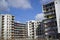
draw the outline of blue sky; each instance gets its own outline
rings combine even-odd
[[[34,20],[35,19],[35,17],[37,14],[42,12],[42,5],[40,0],[29,0],[29,2],[31,4],[31,8],[25,8],[25,9],[24,8],[15,8],[15,7],[10,7],[9,12],[3,10],[3,11],[0,12],[6,14],[6,13],[9,13],[15,16],[15,19],[16,21],[25,22],[29,20]],[[4,12],[3,12],[4,11]]]

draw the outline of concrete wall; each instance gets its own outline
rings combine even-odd
[[[60,33],[60,0],[55,0],[55,4],[56,16],[57,21],[58,33]]]
[[[1,35],[2,26],[2,16],[0,14],[0,40],[1,38],[2,33]]]

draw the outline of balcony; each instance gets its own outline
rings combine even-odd
[[[54,15],[56,13],[53,11],[51,12],[49,12],[45,13],[45,16],[50,15]]]
[[[2,16],[2,20],[4,20],[4,16]]]
[[[56,21],[56,19],[46,19],[45,18],[44,23],[50,23],[48,22]]]
[[[11,19],[14,21],[14,18]]]
[[[47,27],[49,28],[45,28],[45,31],[57,31],[57,27]]]
[[[44,25],[46,29],[47,27],[49,26],[45,24],[46,25]]]
[[[45,32],[45,35],[56,35],[58,33],[54,31],[47,31],[49,32]]]
[[[48,13],[52,14],[55,14],[55,9],[50,9],[52,10],[44,10],[44,14],[50,14]]]
[[[14,16],[11,17],[14,18]]]
[[[51,13],[49,14],[45,14],[44,18],[45,17],[47,19],[56,18],[56,15]]]
[[[57,26],[56,22],[55,24],[53,23],[46,23],[48,24],[44,24],[46,25],[45,28],[46,29],[50,28],[51,26],[51,29],[58,29],[56,28]]]
[[[54,2],[49,2],[51,3],[43,4],[43,8],[49,8],[54,6]]]
[[[43,13],[44,12],[45,13],[54,11],[55,13],[55,8],[51,8],[47,9],[44,9]]]
[[[44,30],[47,31],[51,30],[52,29],[48,28],[46,29]]]
[[[52,21],[44,21],[44,23],[47,23]]]
[[[47,23],[52,21],[50,20],[46,20],[48,21],[44,21],[44,23]]]

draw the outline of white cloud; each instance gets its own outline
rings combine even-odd
[[[8,0],[9,5],[16,8],[31,8],[31,5],[28,0]]]
[[[37,21],[42,21],[44,18],[44,14],[42,13],[40,13],[35,16],[35,17]]]
[[[32,8],[30,2],[29,4],[29,0],[0,0],[0,10],[4,10],[9,9],[9,7],[21,8],[25,9],[28,8]]]
[[[0,10],[8,10],[8,3],[4,0],[0,0]]]

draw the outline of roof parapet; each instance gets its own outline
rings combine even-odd
[[[55,1],[56,0],[48,0],[44,1],[42,0],[42,4],[45,5]]]

